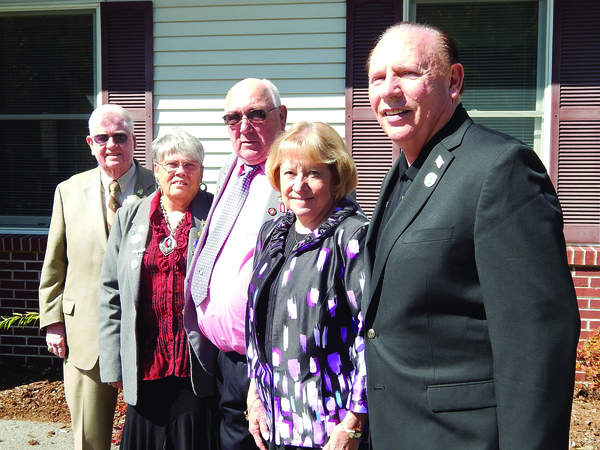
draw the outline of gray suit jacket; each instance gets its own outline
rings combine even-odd
[[[97,289],[107,238],[103,206],[100,171],[99,167],[77,174],[57,186],[55,196],[44,262],[41,275],[39,292],[40,310],[40,327],[43,328],[53,323],[64,322],[66,331],[68,350],[67,360],[74,366],[84,370],[92,369],[98,360],[97,315]],[[154,176],[152,172],[142,167],[136,162],[137,169],[134,192],[136,196],[144,197],[154,191]]]
[[[138,398],[138,336],[136,327],[142,260],[146,245],[150,237],[149,228],[149,215],[152,196],[133,204],[127,205],[119,209],[109,237],[100,279],[98,318],[98,324],[100,348],[100,374],[103,382],[113,382],[122,381],[123,385],[124,400],[131,405],[136,405]],[[214,379],[199,367],[198,360],[206,346],[201,349],[194,338],[189,336],[193,391],[200,397],[214,394]],[[200,192],[192,202],[192,211],[193,223],[189,233],[188,244],[188,267],[192,256],[194,245],[203,229],[203,220],[209,210],[213,194]]]

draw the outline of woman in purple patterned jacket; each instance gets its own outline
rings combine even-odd
[[[266,223],[260,231],[254,258],[254,273],[250,283],[246,327],[246,341],[251,383],[248,398],[249,427],[260,449],[294,449],[298,448],[357,449],[361,443],[367,410],[365,366],[361,333],[363,320],[360,305],[365,280],[362,253],[368,221],[356,203],[346,198],[357,185],[356,167],[339,135],[327,124],[300,122],[279,137],[273,146],[266,164],[266,172],[273,187],[280,191],[283,203],[288,210],[284,216]]]

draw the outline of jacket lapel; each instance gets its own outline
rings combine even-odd
[[[88,224],[90,232],[101,245],[103,252],[106,248],[106,244],[108,236],[108,230],[103,208],[103,194],[100,173],[100,168],[98,168],[92,172],[88,182],[83,188],[84,192],[84,196],[87,200],[87,204],[90,210],[89,214],[82,215],[82,217],[88,218],[89,222]]]
[[[209,213],[207,217],[197,246],[196,251],[198,251],[203,248],[205,242],[207,237],[207,233],[210,226],[215,209],[221,198],[225,190],[223,188],[227,183],[233,172],[236,166],[237,162],[237,158],[234,158],[229,169],[224,177],[220,186],[213,200]]]
[[[381,192],[372,215],[371,223],[368,229],[366,237],[367,249],[367,261],[369,265],[369,270],[375,255],[375,251],[376,241],[381,220],[385,209],[384,198],[386,203],[393,185],[392,180],[397,179],[399,167],[399,162],[396,161],[386,176],[382,183]]]
[[[377,235],[373,229],[373,235],[368,236],[370,246],[369,250],[372,255],[372,269],[370,281],[369,295],[374,292],[381,279],[382,274],[391,249],[422,209],[441,182],[446,171],[451,164],[454,158],[452,151],[460,145],[466,131],[473,122],[467,118],[455,132],[445,138],[437,145],[431,151],[408,190],[399,208],[393,212],[384,228],[380,234],[381,238],[378,246],[376,242]],[[380,200],[377,205],[375,220],[380,218],[384,208]],[[383,190],[384,193],[390,188],[389,183],[397,178],[388,175],[387,183]],[[375,247],[377,247],[377,257],[374,256]]]
[[[138,162],[134,159],[134,163],[136,166],[136,172],[134,189],[133,194],[141,198],[149,196],[151,193],[155,191],[155,181],[153,173],[140,170],[141,167]]]
[[[198,194],[194,199],[192,203],[191,214],[192,212],[192,225],[189,231],[188,240],[187,263],[186,267],[190,268],[196,245],[201,237],[206,221],[205,219],[199,219],[209,211],[211,203],[210,202],[210,194],[204,193],[206,194]]]
[[[267,221],[283,215],[285,211],[285,208],[282,208],[283,203],[282,202],[280,193],[273,189],[268,199],[263,215],[263,223]]]
[[[387,203],[390,191],[393,187],[391,180],[397,179],[399,163],[396,161],[384,179],[382,183],[381,193],[376,204],[367,233],[365,241],[365,273],[367,274],[364,293],[362,303],[362,309],[366,311],[371,299],[371,294],[373,291],[370,287],[371,285],[375,286],[371,274],[375,255],[378,231],[385,207],[384,202]]]
[[[377,248],[377,257],[374,262],[372,280],[375,285],[381,274],[390,251],[394,244],[421,210],[432,194],[439,185],[444,174],[454,158],[448,150],[439,147],[433,149],[410,186],[401,204],[391,215],[380,235],[381,239]]]
[[[130,288],[130,298],[133,298],[136,309],[139,301],[139,291],[141,274],[142,260],[145,249],[148,242],[150,222],[149,219],[150,206],[151,202],[150,198],[146,198],[140,205],[133,219],[132,225],[128,230],[127,240],[133,243],[131,246],[123,246],[122,249],[126,249],[132,253],[124,256],[131,259],[129,264],[131,269],[128,273],[130,280],[129,286]]]

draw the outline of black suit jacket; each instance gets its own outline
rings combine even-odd
[[[454,115],[463,123],[434,147],[401,202],[377,237],[384,204],[397,178],[397,163],[388,174],[367,237],[367,263],[371,271],[363,301],[365,318],[369,413],[373,449],[567,449],[576,346],[579,333],[579,316],[573,284],[567,264],[561,212],[557,197],[542,163],[531,149],[514,139],[474,124],[460,106]]]

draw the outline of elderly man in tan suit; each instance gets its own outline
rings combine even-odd
[[[93,112],[89,120],[89,136],[85,139],[98,163],[97,168],[78,174],[59,184],[56,189],[46,252],[40,280],[40,327],[46,330],[46,339],[49,351],[64,359],[65,394],[71,415],[75,449],[109,449],[111,443],[112,423],[117,391],[111,386],[100,382],[98,359],[97,319],[99,278],[109,230],[116,210],[123,202],[146,196],[154,190],[154,177],[152,172],[138,165],[133,159],[135,140],[131,115],[119,105],[102,105]]]

